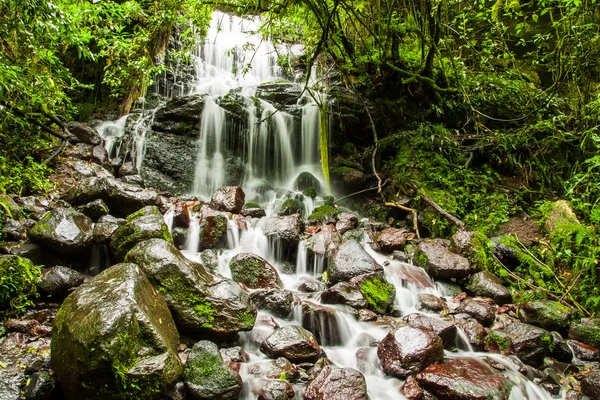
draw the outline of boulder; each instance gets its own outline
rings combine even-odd
[[[512,323],[500,332],[507,334],[510,341],[510,353],[516,355],[523,362],[535,367],[541,365],[545,356],[549,354],[552,347],[553,341],[549,332],[541,328],[531,325],[523,323]]]
[[[138,169],[133,161],[129,161],[122,164],[121,164],[118,170],[118,177],[123,177],[127,176],[138,175],[139,173]]]
[[[184,367],[184,376],[187,392],[186,398],[197,400],[206,400],[210,399],[221,400],[229,400],[238,399],[242,388],[242,380],[239,374],[225,363],[216,344],[206,340],[195,343]]]
[[[64,301],[54,320],[51,346],[52,358],[52,367],[68,399],[114,399],[133,398],[158,399],[181,378],[183,370],[177,354],[179,336],[166,303],[160,294],[153,289],[145,275],[138,266],[131,264],[120,264],[111,267],[77,289]]]
[[[324,367],[314,380],[308,386],[304,395],[304,400],[346,400],[350,399],[357,400],[368,400],[366,380],[362,373],[352,368],[340,368],[336,366],[329,365]]]
[[[374,272],[357,276],[351,279],[351,283],[357,287],[366,299],[369,309],[380,314],[384,314],[392,309],[396,296],[396,290],[395,286],[386,280],[381,272]]]
[[[288,290],[276,288],[271,288],[273,289],[259,290],[251,293],[250,298],[257,308],[270,312],[279,317],[285,317],[292,312],[292,306],[294,299],[293,294]]]
[[[233,280],[243,284],[252,289],[282,288],[282,284],[277,270],[265,260],[261,257],[250,253],[239,253],[230,260],[229,265]]]
[[[569,331],[568,338],[573,339],[597,348],[600,348],[600,318],[584,318],[577,323],[572,323]]]
[[[263,233],[271,240],[279,242],[284,249],[297,249],[303,229],[303,222],[299,215],[275,217],[269,217],[263,218],[258,222],[257,227],[262,229]]]
[[[92,239],[93,229],[93,223],[91,219],[83,214],[74,210],[75,209],[58,207],[48,213],[33,226],[29,233],[31,240],[62,254],[69,255],[81,254],[85,252],[90,244]]]
[[[228,219],[227,214],[211,209],[207,207],[203,207],[201,216],[200,217],[200,247],[203,249],[211,249],[217,247],[226,236],[228,225]]]
[[[295,400],[295,395],[294,388],[288,382],[275,379],[261,379],[253,383],[252,391],[258,396],[257,400]]]
[[[116,218],[109,215],[100,218],[94,225],[93,238],[94,243],[105,244],[109,244],[112,237],[119,227],[126,223],[126,219]]]
[[[341,235],[355,228],[358,222],[358,218],[356,214],[348,212],[342,212],[337,215],[338,222],[337,220],[335,227],[338,233]]]
[[[77,208],[78,211],[84,214],[93,220],[96,220],[105,215],[109,214],[110,210],[104,201],[100,199],[98,199],[78,207]]]
[[[295,105],[300,97],[302,90],[301,86],[300,86],[295,83],[284,81],[280,81],[278,82],[273,82],[261,83],[257,88],[256,97],[263,99],[277,106],[288,106]]]
[[[12,197],[6,194],[0,193],[0,203],[2,203],[1,207],[4,212],[9,211],[8,217],[18,220],[20,217],[21,211],[21,207],[14,201]]]
[[[468,298],[461,302],[461,303],[455,312],[468,314],[474,318],[479,322],[485,326],[490,326],[494,322],[496,309],[494,304],[487,301],[483,299],[475,298]]]
[[[565,200],[558,200],[552,204],[551,210],[549,212],[545,220],[544,225],[546,232],[551,233],[557,229],[565,226],[571,224],[578,224],[580,223],[575,214],[572,208],[569,203]]]
[[[27,234],[26,227],[20,222],[11,218],[6,218],[3,222],[2,229],[5,235],[5,240],[12,241],[19,241],[27,239]]]
[[[572,351],[574,356],[578,359],[582,361],[594,362],[595,361],[600,361],[600,351],[596,348],[574,340],[568,340],[568,344]]]
[[[283,216],[297,214],[304,214],[305,210],[304,203],[298,198],[291,198],[286,200],[285,200],[281,206],[278,211],[278,215]]]
[[[487,334],[487,332],[483,325],[478,322],[472,318],[468,317],[466,318],[455,318],[454,323],[461,328],[464,333],[469,343],[475,351],[480,351],[484,349],[485,341]]]
[[[48,297],[56,299],[63,299],[68,295],[70,290],[74,289],[84,283],[85,277],[80,273],[67,267],[61,266],[56,266],[45,271],[44,272],[37,286],[40,293]]]
[[[256,318],[256,308],[250,301],[248,293],[232,280],[208,273],[201,264],[188,260],[171,244],[161,239],[151,239],[137,244],[126,256],[126,261],[138,264],[146,274],[156,289],[163,294],[179,329],[191,335],[197,335],[201,333],[212,333],[223,334],[251,330]]]
[[[449,347],[454,344],[456,333],[456,326],[452,323],[444,319],[431,317],[417,313],[412,313],[402,318],[410,327],[418,329],[432,331],[438,335],[442,340],[445,347]]]
[[[551,357],[559,361],[566,363],[570,363],[573,358],[573,353],[571,349],[567,343],[563,338],[558,332],[550,332],[552,337],[553,344],[552,346],[552,350],[550,354]]]
[[[33,243],[15,242],[0,244],[0,253],[22,257],[31,260],[36,265],[44,265],[47,267],[58,265],[60,264],[59,260],[54,255],[54,254],[38,245]]]
[[[309,252],[320,256],[331,257],[332,255],[339,246],[341,242],[341,235],[338,233],[333,225],[325,225],[321,227],[320,231],[308,238],[306,242],[306,246]]]
[[[508,379],[486,364],[474,358],[453,358],[442,364],[432,364],[416,375],[417,382],[425,389],[441,399],[466,400],[480,400],[507,399],[511,391],[511,384]]]
[[[431,331],[426,331],[409,327],[402,327],[394,332],[389,332],[378,346],[377,355],[386,374],[399,378],[405,378],[409,375],[417,373],[427,366],[433,363],[438,363],[442,361],[444,356],[443,344],[442,340],[438,335]]]
[[[499,305],[507,304],[512,302],[512,297],[509,290],[502,285],[498,277],[487,271],[483,271],[475,274],[470,277],[469,282],[466,286],[467,291],[474,296],[487,297],[491,298]]]
[[[420,311],[430,312],[437,313],[444,311],[446,309],[446,305],[444,301],[440,298],[434,295],[424,293],[426,294],[419,294],[419,302],[415,306],[416,309]]]
[[[351,279],[360,275],[376,272],[382,272],[383,268],[369,255],[359,243],[353,240],[349,240],[341,244],[339,248],[332,255],[329,260],[327,270],[327,277],[330,284],[335,284],[344,281],[350,281]]]
[[[357,286],[347,282],[340,282],[322,292],[320,300],[325,304],[344,304],[359,309],[368,307],[368,303],[366,298]]]
[[[306,329],[313,334],[318,342],[325,346],[338,346],[343,345],[342,336],[342,332],[340,328],[339,319],[337,315],[338,310],[332,307],[324,306],[307,301],[302,301],[302,327]]]
[[[4,309],[12,311],[22,311],[27,306],[33,303],[28,299],[36,293],[36,284],[39,278],[41,268],[35,265],[28,259],[13,255],[2,255],[0,258],[0,309]]]
[[[216,190],[212,197],[210,205],[212,209],[229,212],[236,214],[240,213],[243,208],[245,201],[245,194],[240,186],[226,186]]]
[[[313,362],[317,360],[321,354],[320,347],[312,333],[301,327],[297,326],[288,326],[275,330],[261,345],[260,350],[270,358],[284,357],[293,363],[304,362]]]
[[[70,133],[73,135],[81,142],[94,146],[101,144],[102,139],[98,133],[95,129],[83,123],[75,121],[70,121],[72,122],[67,123],[67,127]]]
[[[293,184],[294,190],[302,192],[308,189],[313,188],[318,194],[321,190],[321,185],[318,179],[309,172],[305,171],[298,175]]]
[[[206,95],[197,95],[184,96],[176,97],[168,101],[165,106],[156,111],[152,127],[152,131],[164,132],[184,136],[196,136],[200,131],[200,123]]]
[[[249,362],[250,358],[249,354],[240,346],[235,346],[228,348],[220,348],[219,351],[225,363],[238,363]]]
[[[377,235],[376,242],[379,246],[383,252],[390,253],[396,250],[402,250],[407,242],[414,239],[416,236],[415,234],[404,229],[391,228],[387,228],[382,231]]]
[[[529,302],[520,305],[519,312],[519,317],[523,322],[539,326],[547,330],[553,330],[565,333],[567,332],[572,321],[576,314],[576,311],[556,301],[544,300],[537,300]]]
[[[439,241],[435,240],[423,240],[418,246],[414,258],[415,265],[422,267],[433,277],[442,279],[459,278],[463,278],[469,275],[471,271],[470,263],[466,258],[450,252],[446,246]]]
[[[162,216],[159,209],[155,206],[148,206],[128,216],[125,223],[118,228],[114,233],[110,242],[110,247],[113,253],[118,260],[123,260],[128,251],[132,249],[137,243],[150,239],[155,238],[163,239],[168,242],[172,243],[172,238]]]
[[[92,158],[92,162],[93,162],[102,166],[105,168],[111,168],[111,166],[109,156],[107,151],[105,147],[101,145],[97,145],[92,148],[91,156]]]

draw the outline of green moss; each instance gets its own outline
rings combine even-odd
[[[492,331],[487,335],[485,342],[486,347],[488,347],[496,345],[501,352],[505,352],[509,350],[511,346],[512,342],[508,336],[494,331]]]
[[[290,215],[295,214],[297,213],[302,214],[304,210],[304,204],[299,200],[295,198],[291,199],[288,199],[284,201],[279,212],[280,215]]]
[[[313,199],[316,197],[317,197],[317,192],[315,188],[311,186],[312,187],[309,187],[303,191],[303,195],[309,197]]]
[[[262,208],[259,203],[249,202],[244,204],[244,209],[249,209]]]
[[[553,351],[554,347],[554,343],[550,334],[546,334],[548,335],[541,336],[543,337],[540,339],[543,344],[548,350],[549,354],[550,353]]]
[[[194,310],[195,314],[202,320],[201,328],[213,328],[214,317],[218,312],[217,308],[209,301],[193,291],[184,284],[179,277],[170,277],[165,279],[157,285],[160,292],[170,297],[176,302]]]
[[[4,256],[0,258],[0,308],[7,310],[8,314],[18,313],[24,311],[26,307],[33,305],[31,297],[37,294],[36,289],[36,285],[40,278],[41,274],[41,266],[36,266],[28,259],[14,256]]]
[[[350,142],[346,142],[342,147],[342,149],[341,150],[343,155],[348,156],[353,156],[357,154],[357,150],[355,145],[354,144]]]
[[[173,241],[171,233],[169,231],[168,227],[165,225],[164,224],[161,228],[162,235],[164,240],[170,243],[173,243]]]
[[[468,255],[468,258],[472,266],[480,270],[483,270],[498,274],[500,267],[493,257],[492,252],[493,248],[495,247],[493,242],[482,232],[478,230],[473,236],[471,240],[471,244],[473,247],[473,253]]]
[[[392,300],[395,295],[395,290],[394,286],[378,276],[373,276],[361,283],[360,288],[361,293],[365,296],[370,308],[374,311],[381,313],[385,313],[391,298]]]
[[[334,207],[330,205],[322,205],[322,206],[315,208],[312,214],[309,215],[308,219],[310,220],[319,221],[327,217],[332,218],[336,218],[334,217],[338,214],[338,210]]]
[[[248,310],[246,310],[240,315],[240,319],[243,323],[244,326],[253,327],[256,321],[256,316],[252,311]]]
[[[429,260],[427,256],[421,251],[417,250],[415,253],[414,260],[415,264],[421,267],[425,267],[429,262]]]

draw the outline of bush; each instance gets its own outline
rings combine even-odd
[[[33,305],[31,297],[36,294],[36,285],[40,278],[41,274],[41,266],[35,266],[29,259],[9,255],[0,257],[0,309],[7,310],[9,314],[24,312],[26,307]]]

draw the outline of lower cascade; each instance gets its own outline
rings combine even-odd
[[[0,340],[0,399],[17,399],[24,384],[27,399],[206,399],[407,400],[432,399],[517,400],[576,399],[566,372],[571,368],[592,369],[600,360],[597,317],[574,322],[572,310],[551,300],[534,300],[517,305],[498,277],[476,266],[475,235],[462,229],[450,240],[418,237],[417,232],[366,218],[338,204],[322,166],[329,150],[322,118],[329,115],[327,94],[316,91],[309,97],[298,83],[287,79],[278,66],[273,43],[254,34],[258,21],[215,12],[206,40],[195,56],[195,77],[186,93],[169,88],[156,89],[161,93],[180,93],[154,108],[95,125],[102,144],[92,148],[104,157],[71,150],[55,170],[61,196],[27,205],[32,220],[28,235],[31,243],[1,257],[0,263],[16,268],[28,258],[47,267],[37,287],[45,300],[19,318],[7,321],[0,329],[10,332]],[[600,375],[596,370],[583,383],[598,388]]]

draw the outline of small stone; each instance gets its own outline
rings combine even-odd
[[[287,326],[276,330],[264,341],[261,347],[261,351],[271,358],[284,357],[293,362],[315,361],[321,355],[321,350],[319,345],[313,334],[305,329],[298,326]]]

